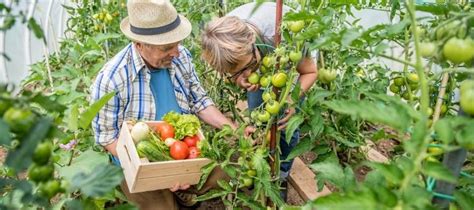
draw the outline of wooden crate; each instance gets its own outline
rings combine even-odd
[[[198,183],[201,175],[201,168],[210,162],[210,160],[206,158],[201,158],[181,160],[175,160],[156,162],[150,162],[145,158],[140,158],[138,154],[130,133],[131,126],[130,122],[124,122],[121,129],[117,145],[117,153],[130,192],[133,193],[172,188],[176,183],[193,185]],[[158,121],[148,121],[147,123],[151,128]],[[203,134],[199,132],[200,139],[203,139]]]

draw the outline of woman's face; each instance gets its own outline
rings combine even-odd
[[[258,52],[258,49],[254,46],[251,54],[244,56],[234,70],[230,71],[229,74],[228,79],[232,81],[244,80],[248,80],[247,79],[251,73],[255,71],[259,68],[260,60],[261,60],[260,56]]]

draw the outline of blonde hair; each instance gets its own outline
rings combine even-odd
[[[260,34],[259,30],[253,25],[235,16],[226,16],[214,20],[210,22],[205,26],[201,36],[202,58],[217,71],[222,73],[229,72],[237,66],[243,56],[247,55],[252,53],[252,44],[256,41],[256,36]]]

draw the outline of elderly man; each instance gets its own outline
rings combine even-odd
[[[92,87],[92,102],[96,101],[109,92],[117,93],[100,111],[93,121],[96,142],[101,145],[113,155],[114,162],[118,163],[116,151],[117,140],[120,126],[123,121],[135,119],[140,120],[160,120],[163,115],[171,111],[196,114],[202,121],[216,128],[220,128],[226,124],[235,127],[231,120],[227,119],[215,106],[201,85],[193,67],[190,52],[179,43],[191,33],[191,24],[184,16],[177,14],[176,10],[168,0],[129,0],[127,5],[128,15],[121,23],[121,30],[132,42],[106,63],[99,73]],[[138,204],[141,209],[177,209],[171,190],[175,192],[176,197],[186,205],[192,205],[190,198],[178,190],[190,187],[184,183],[177,183],[173,189],[131,194],[123,184],[122,189],[130,200]],[[220,177],[214,175],[216,180]]]

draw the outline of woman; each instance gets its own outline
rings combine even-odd
[[[263,103],[262,96],[263,91],[258,85],[249,83],[248,78],[251,73],[258,70],[263,57],[273,51],[273,39],[275,32],[275,18],[276,4],[272,2],[266,2],[253,12],[257,3],[249,3],[241,6],[230,12],[227,16],[216,19],[208,23],[204,29],[202,35],[202,58],[217,71],[242,88],[247,89],[248,103],[250,111]],[[299,82],[302,90],[302,94],[309,90],[316,80],[317,74],[317,70],[315,62],[310,57],[305,57],[300,62],[297,67],[299,74],[298,82]],[[284,131],[283,129],[280,140],[281,156],[282,160],[286,159],[292,148],[297,144],[299,137],[298,130],[292,137],[289,144],[286,143]],[[289,175],[292,161],[288,162],[283,162],[280,167],[282,180],[285,186],[286,177]],[[294,113],[295,109],[289,109],[285,111],[286,116],[279,120],[280,129],[284,128],[285,124]],[[286,5],[283,9],[284,14],[290,10]],[[283,198],[286,199],[286,191],[282,193]]]

